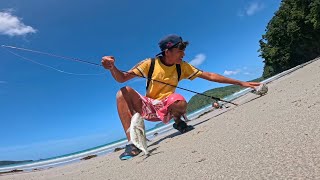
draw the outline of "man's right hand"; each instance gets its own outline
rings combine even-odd
[[[115,62],[115,58],[112,56],[105,56],[101,58],[103,59],[102,60],[101,62],[104,68],[107,69],[111,70],[115,67],[114,62]]]

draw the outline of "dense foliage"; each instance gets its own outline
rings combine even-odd
[[[320,0],[282,0],[280,7],[268,24],[266,28],[266,32],[260,41],[260,55],[264,60],[265,65],[264,68],[263,77],[269,77],[288,69],[313,59],[320,55]]]

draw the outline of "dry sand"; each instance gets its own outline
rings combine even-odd
[[[216,116],[217,111],[212,111],[189,123],[195,125],[195,129],[182,135],[174,131],[156,138],[149,144],[149,149],[152,154],[148,159],[142,154],[127,161],[120,161],[118,157],[122,151],[80,162],[50,169],[40,171],[19,173],[0,176],[0,179],[25,179],[29,180],[36,179],[48,180],[53,179],[88,179],[92,180],[99,179],[103,180],[110,179],[220,179],[320,179],[320,61],[318,60],[288,75],[269,83],[269,94],[258,98],[253,94],[246,95],[237,100],[242,105],[230,108],[226,112]]]

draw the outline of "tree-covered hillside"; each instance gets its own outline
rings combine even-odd
[[[269,77],[315,58],[320,55],[320,0],[282,0],[280,7],[268,24],[266,28],[266,32],[260,41],[260,55],[264,60],[265,65],[264,68],[263,77]]]

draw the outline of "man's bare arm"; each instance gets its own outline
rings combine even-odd
[[[123,72],[118,69],[115,65],[115,58],[112,56],[105,56],[103,57],[101,62],[104,68],[110,70],[111,73],[114,79],[118,82],[122,83],[127,81],[135,77],[136,77],[133,72],[134,71],[130,70],[127,72]]]
[[[222,83],[224,83],[237,85],[245,87],[249,87],[253,88],[260,85],[260,83],[256,82],[246,82],[233,79],[229,78],[226,77],[215,73],[207,72],[203,72],[199,77],[207,80]]]

